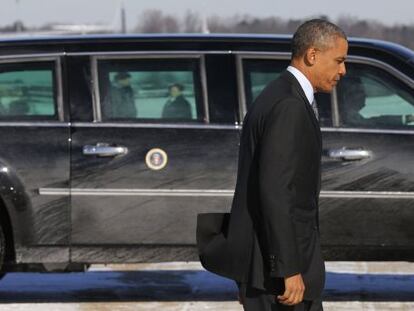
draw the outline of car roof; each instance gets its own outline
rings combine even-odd
[[[4,45],[8,43],[19,44],[26,44],[30,42],[35,43],[55,44],[64,43],[72,43],[76,42],[81,43],[101,42],[140,41],[194,41],[221,41],[226,40],[232,42],[254,41],[266,43],[267,42],[290,43],[292,35],[287,35],[281,34],[277,35],[269,34],[183,34],[173,34],[156,33],[152,34],[98,34],[76,35],[23,35],[0,37],[0,44]],[[399,44],[381,40],[355,37],[349,37],[348,40],[351,46],[368,47],[391,51],[407,59],[414,59],[414,51]]]
[[[133,34],[127,33],[129,34],[96,34],[74,35],[52,35],[48,34],[44,35],[39,34],[31,35],[26,35],[24,34],[12,36],[6,36],[0,37],[0,42],[20,42],[29,40],[36,41],[57,42],[61,41],[65,42],[74,41],[99,41],[112,40],[116,41],[121,40],[141,40],[156,39],[161,41],[166,40],[193,40],[191,39],[200,40],[220,40],[224,39],[237,40],[243,40],[247,39],[256,40],[266,40],[273,39],[289,41],[292,37],[292,35],[288,35],[282,34],[278,35],[264,34],[227,34],[215,33],[211,34],[177,33],[159,33]]]
[[[350,45],[354,46],[369,47],[382,50],[391,52],[396,55],[398,55],[402,58],[413,61],[414,59],[414,51],[402,45],[388,41],[373,39],[363,38],[351,37],[349,39]]]
[[[189,50],[199,49],[204,50],[214,49],[219,50],[274,51],[290,52],[290,43],[293,35],[257,34],[179,34],[163,34],[99,34],[77,35],[23,35],[0,37],[0,50],[11,46],[13,50],[19,51],[21,47],[31,46],[30,50],[34,52],[37,48],[55,46],[70,52],[80,52],[87,49],[91,51],[114,49],[118,50],[131,49],[130,43],[140,43],[150,47],[159,44],[163,44],[163,50],[173,49],[178,50],[184,46]],[[392,65],[413,77],[414,63],[414,51],[399,44],[381,40],[353,37],[349,37],[349,54],[370,57],[375,57]],[[183,46],[169,45],[169,43],[182,43]],[[119,44],[114,46],[114,42]],[[257,44],[262,44],[259,48]]]

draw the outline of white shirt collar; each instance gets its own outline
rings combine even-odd
[[[314,99],[314,90],[312,85],[305,75],[299,70],[296,68],[292,66],[288,66],[287,71],[288,71],[293,74],[298,81],[304,92],[306,97],[308,100],[311,105]]]

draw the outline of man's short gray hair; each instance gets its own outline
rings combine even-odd
[[[299,26],[294,35],[292,41],[292,58],[303,56],[308,48],[313,47],[323,50],[330,47],[336,37],[340,37],[346,40],[348,40],[344,32],[341,28],[334,24],[328,21],[320,19],[314,19],[307,21]]]

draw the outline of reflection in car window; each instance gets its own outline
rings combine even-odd
[[[347,64],[347,75],[341,79],[337,87],[337,92],[341,126],[346,127],[375,128],[414,128],[414,98],[410,93],[409,89],[405,85],[383,70],[370,66],[358,64]]]
[[[249,108],[260,93],[268,83],[277,78],[285,71],[289,64],[289,61],[281,60],[259,60],[248,59],[243,61],[244,76],[247,108]],[[329,94],[315,94],[315,96],[318,106],[320,121],[321,126],[332,126],[331,109],[331,99]]]
[[[198,61],[194,60],[146,59],[133,59],[131,60],[107,60],[99,61],[99,85],[103,120],[117,120],[130,119],[167,121],[203,121],[201,87]]]
[[[54,82],[54,62],[35,63],[24,62],[22,63],[16,63],[0,64],[0,119],[4,120],[55,119],[57,118],[56,109],[56,100]]]
[[[324,93],[320,92],[314,94],[318,109],[319,118],[319,122],[321,127],[332,127],[333,125],[332,119],[331,98],[331,94],[329,93]]]

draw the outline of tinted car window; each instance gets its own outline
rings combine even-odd
[[[198,60],[134,59],[132,60],[103,60],[98,62],[100,95],[102,116],[104,120],[130,119],[167,121],[203,121],[203,115],[199,64]]]
[[[267,60],[247,59],[243,61],[244,80],[245,84],[245,88],[246,104],[248,109],[260,93],[265,87],[268,83],[275,79],[284,71],[285,71],[289,63],[288,61],[278,60]]]
[[[371,66],[358,64],[347,64],[347,74],[339,83],[337,87],[337,92],[341,126],[346,127],[375,128],[414,128],[414,98],[407,86],[383,70]]]
[[[289,64],[289,61],[285,60],[256,60],[251,59],[243,61],[244,75],[247,108],[249,108],[257,97],[267,84],[281,75],[285,71]],[[331,109],[331,98],[329,94],[318,93],[314,95],[317,102],[320,124],[325,127],[332,126]]]
[[[54,62],[35,63],[23,62],[25,63],[0,64],[0,120],[57,119],[56,108],[55,81],[54,76],[55,65]]]

